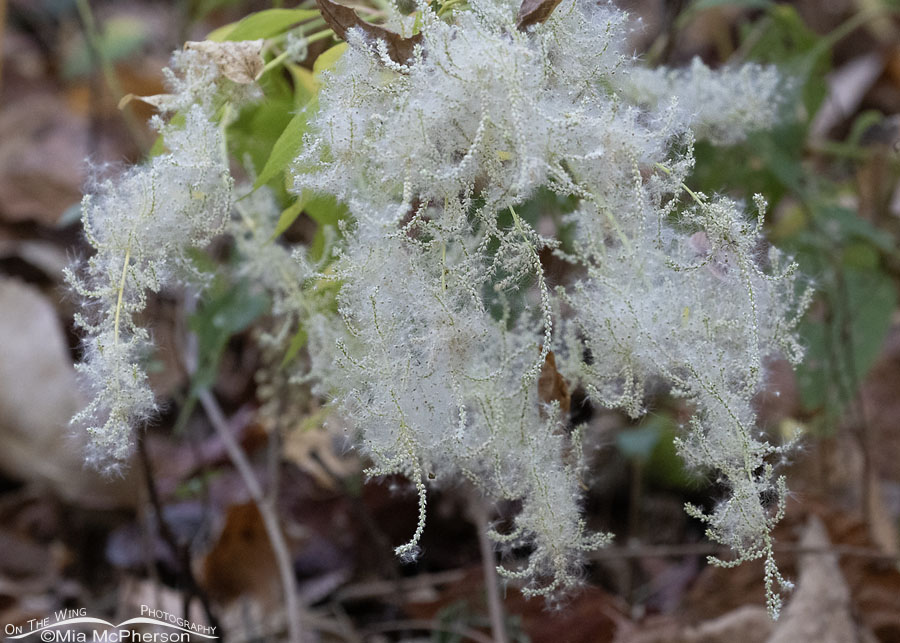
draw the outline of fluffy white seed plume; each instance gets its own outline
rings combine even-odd
[[[420,504],[420,523],[410,542],[397,548],[400,555],[414,553],[423,528],[426,499],[425,483],[447,484],[466,479],[490,497],[523,502],[513,533],[494,537],[507,545],[530,544],[535,545],[526,572],[506,571],[512,577],[551,580],[547,592],[574,581],[579,554],[604,540],[589,534],[578,513],[580,491],[574,466],[562,460],[571,445],[557,410],[542,413],[534,380],[522,378],[539,356],[541,335],[536,324],[523,322],[507,328],[505,322],[493,318],[463,280],[466,272],[458,248],[421,247],[400,236],[373,229],[357,229],[338,265],[343,284],[339,299],[345,330],[336,334],[331,328],[332,354],[336,347],[338,369],[320,378],[320,386],[337,396],[345,415],[355,425],[363,428],[363,445],[373,461],[370,475],[404,474],[416,485]]]
[[[771,529],[780,514],[784,488],[767,459],[781,450],[767,443],[756,427],[752,399],[765,382],[766,359],[779,352],[800,359],[794,332],[805,302],[797,303],[793,266],[775,251],[761,253],[760,217],[749,217],[740,202],[696,194],[687,189],[695,137],[730,144],[775,121],[780,81],[774,69],[752,65],[715,72],[696,61],[689,70],[644,70],[624,54],[626,15],[610,5],[564,0],[543,23],[517,30],[518,5],[504,0],[478,0],[445,21],[423,5],[416,19],[422,35],[409,61],[391,60],[384,45],[350,29],[350,49],[324,79],[319,111],[297,164],[296,189],[331,193],[344,201],[359,224],[347,230],[347,247],[340,261],[340,304],[346,332],[322,323],[311,347],[314,374],[359,432],[376,474],[404,473],[420,495],[420,524],[401,554],[413,549],[423,528],[426,480],[469,478],[490,498],[518,500],[522,505],[512,534],[491,533],[498,543],[533,546],[529,564],[505,575],[525,581],[530,593],[552,593],[575,582],[580,552],[605,540],[589,534],[580,516],[577,477],[571,456],[579,441],[568,436],[558,409],[538,400],[537,378],[548,349],[558,352],[565,376],[584,386],[593,402],[641,416],[648,386],[664,382],[696,408],[691,430],[679,445],[689,462],[718,470],[732,496],[709,516],[690,510],[708,523],[710,537],[733,546],[740,560],[766,556],[771,611],[777,611],[779,575],[771,559]],[[564,221],[575,230],[574,250],[564,253],[556,240],[541,238],[515,211],[543,185],[577,205]],[[583,276],[554,292],[544,276],[540,251],[553,251]],[[395,31],[409,34],[412,17],[394,16]],[[333,345],[338,348],[337,368],[325,367]]]
[[[777,121],[786,84],[774,67],[748,63],[739,67],[711,70],[699,58],[695,58],[690,67],[683,69],[636,69],[618,79],[623,92],[636,102],[654,107],[675,100],[699,139],[706,139],[715,144],[726,145],[742,141],[750,131],[772,127]]]
[[[103,181],[82,201],[82,218],[87,239],[95,251],[80,271],[68,270],[66,278],[83,301],[83,311],[75,320],[87,332],[84,341],[84,360],[77,366],[93,398],[87,407],[73,419],[75,423],[85,425],[91,436],[88,459],[96,467],[112,472],[129,457],[133,444],[133,431],[150,417],[156,406],[143,366],[153,349],[148,332],[137,324],[136,317],[146,308],[146,296],[191,275],[192,271],[184,251],[191,246],[203,246],[224,227],[233,203],[232,181],[223,152],[223,140],[219,126],[211,120],[207,105],[186,105],[184,123],[178,127],[156,120],[168,150],[110,180]],[[177,86],[184,101],[198,91],[210,91],[211,72],[205,64],[198,70],[190,64],[194,56],[175,58],[188,66],[177,68],[194,81]]]
[[[467,480],[488,498],[518,507],[509,530],[488,534],[505,549],[531,547],[529,561],[502,568],[504,576],[522,581],[528,594],[554,595],[577,583],[582,553],[609,540],[590,531],[581,516],[581,427],[570,427],[560,400],[541,393],[539,382],[553,350],[570,385],[582,385],[593,403],[641,416],[648,388],[665,384],[696,410],[678,449],[691,464],[716,470],[730,495],[709,515],[691,507],[688,512],[707,523],[709,536],[734,548],[738,560],[765,557],[771,611],[777,612],[781,579],[772,557],[771,531],[783,508],[784,484],[771,464],[784,447],[770,445],[757,428],[752,399],[765,383],[767,359],[781,352],[796,362],[802,355],[794,332],[808,298],[798,296],[793,264],[761,240],[761,198],[752,217],[742,202],[690,191],[694,139],[730,144],[775,121],[781,82],[774,69],[752,65],[713,72],[697,61],[687,70],[645,70],[626,54],[626,15],[613,6],[586,0],[563,0],[544,21],[517,29],[518,4],[508,0],[473,0],[441,17],[423,2],[416,16],[392,15],[387,26],[407,35],[419,29],[407,60],[392,59],[388,44],[349,28],[349,51],[324,75],[316,113],[295,166],[295,189],[334,195],[348,207],[351,221],[317,266],[271,240],[278,209],[263,191],[244,201],[230,230],[243,261],[239,273],[269,291],[280,323],[264,340],[270,347],[284,346],[300,326],[306,334],[312,389],[341,411],[372,461],[371,475],[402,474],[417,488],[420,513],[417,529],[398,554],[414,555],[424,527],[428,485]],[[81,416],[93,435],[94,461],[102,465],[128,457],[133,429],[153,411],[154,402],[141,366],[150,347],[148,333],[135,324],[148,291],[156,291],[186,272],[185,248],[205,244],[225,223],[235,202],[220,130],[212,119],[222,100],[244,101],[252,88],[259,43],[244,43],[239,52],[195,45],[177,56],[171,94],[150,102],[186,113],[184,126],[160,125],[169,151],[99,187],[84,203],[85,230],[96,252],[81,275],[69,277],[89,311],[78,319],[88,333],[82,370],[94,389],[94,400]],[[550,190],[569,206],[556,223],[574,231],[572,247],[540,234],[518,213],[540,189]],[[543,266],[548,254],[571,265],[568,282],[550,284]],[[240,69],[224,70],[236,55]]]

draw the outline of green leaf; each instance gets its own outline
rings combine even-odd
[[[793,6],[778,3],[772,6],[767,13],[769,27],[749,50],[749,57],[759,61],[778,65],[785,77],[791,79],[802,102],[805,113],[799,116],[803,122],[810,123],[829,91],[825,79],[830,67],[830,48],[825,45],[825,39],[808,28],[803,19]],[[789,103],[794,103],[793,97],[789,97]]]
[[[809,410],[824,411],[827,423],[836,420],[845,406],[856,396],[858,387],[876,361],[891,325],[893,313],[898,303],[896,290],[892,278],[878,270],[858,268],[852,265],[838,266],[832,277],[822,284],[822,299],[828,311],[819,319],[806,319],[801,326],[800,333],[808,347],[806,358],[798,370],[798,383],[803,403]]]
[[[684,460],[678,453],[675,443],[675,438],[680,434],[675,423],[670,416],[666,416],[661,422],[662,426],[658,443],[652,453],[643,470],[648,481],[662,488],[681,490],[695,490],[703,479],[702,474],[698,471],[687,467]]]
[[[286,31],[298,23],[317,17],[319,14],[318,10],[310,9],[270,9],[251,14],[239,21],[219,28],[208,34],[207,39],[217,41],[234,41],[264,39],[270,38]]]
[[[616,440],[617,447],[627,458],[636,460],[645,461],[649,459],[660,440],[662,429],[656,423],[648,422],[641,426],[624,430],[618,433]]]
[[[298,217],[303,210],[306,200],[302,195],[293,202],[289,207],[282,211],[272,236],[273,240],[285,232]]]
[[[675,23],[677,28],[682,28],[695,16],[700,12],[711,9],[728,6],[749,9],[764,9],[769,7],[773,4],[771,0],[696,0],[691,5],[680,14]]]
[[[322,71],[329,69],[333,66],[346,50],[348,46],[346,42],[342,42],[325,51],[316,58],[313,67],[313,73],[315,77],[318,77]]]
[[[146,24],[137,19],[128,17],[113,17],[104,22],[103,29],[97,44],[104,58],[113,63],[127,59],[142,49],[149,39],[149,32]],[[62,70],[63,77],[68,79],[85,76],[93,72],[94,58],[91,52],[89,44],[85,39],[76,39],[69,52],[65,52]]]
[[[308,69],[294,63],[287,62],[285,65],[291,75],[293,81],[295,96],[295,104],[300,105],[306,105],[314,98],[318,90],[318,84],[312,72]]]
[[[289,364],[296,356],[307,341],[308,335],[304,328],[300,326],[292,338],[289,346],[285,354],[281,364],[282,368]]]
[[[196,335],[198,343],[198,365],[192,381],[192,392],[213,386],[217,378],[219,363],[229,340],[232,336],[248,328],[256,319],[267,311],[270,305],[267,297],[252,291],[246,284],[230,285],[220,281],[209,294],[208,298],[189,319],[189,325]]]
[[[319,224],[316,234],[310,246],[309,255],[312,260],[317,261],[322,258],[325,249],[326,237],[326,229],[330,227],[337,227],[339,221],[347,217],[348,211],[346,207],[330,195],[317,195],[308,199],[304,207],[304,211]]]
[[[865,270],[878,270],[881,258],[879,253],[875,248],[868,244],[863,242],[856,242],[847,245],[843,250],[842,261],[843,265],[847,267]]]
[[[292,96],[277,98],[267,96],[266,100],[242,110],[237,120],[229,125],[228,140],[230,151],[235,158],[242,159],[249,158],[254,172],[260,173],[268,160],[275,143],[282,134],[291,119],[294,108]]]
[[[270,182],[281,174],[297,156],[302,146],[302,137],[307,127],[309,116],[315,108],[315,101],[313,101],[293,116],[274,144],[265,165],[254,183],[254,189]]]
[[[880,229],[858,215],[855,210],[844,207],[832,205],[816,206],[816,220],[823,233],[834,247],[839,247],[849,242],[860,241],[870,244],[887,255],[895,255],[897,251],[897,245],[895,237],[886,230]]]

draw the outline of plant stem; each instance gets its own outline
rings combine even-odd
[[[287,57],[289,56],[290,52],[285,50],[266,64],[256,77],[257,80],[270,70],[282,64]],[[307,37],[305,39],[308,44],[333,36],[335,32],[331,29],[326,29],[314,33]]]
[[[130,244],[127,249],[123,264],[123,267],[118,289],[117,300],[115,311],[114,324],[114,346],[118,345],[120,323],[120,319],[126,282],[128,269],[130,261],[131,248]]]
[[[268,501],[247,457],[229,429],[227,420],[214,397],[207,389],[197,395],[213,427],[223,442],[229,457],[241,476],[263,520],[266,531],[276,559],[284,595],[289,643],[303,643],[303,630],[300,618],[300,607],[292,561],[278,518],[272,503]]]
[[[76,6],[83,25],[85,37],[88,43],[92,58],[100,65],[108,88],[112,94],[113,99],[117,104],[125,94],[118,79],[112,62],[108,59],[102,46],[100,34],[91,8],[89,0],[76,0]],[[135,144],[143,151],[148,147],[148,142],[141,125],[132,112],[123,108],[122,113],[128,130]]]
[[[494,643],[509,643],[505,625],[505,617],[499,585],[493,546],[487,535],[489,529],[487,512],[484,501],[474,491],[470,494],[469,509],[471,518],[476,528],[483,570],[486,596],[491,626],[492,636]]]
[[[2,91],[2,82],[3,60],[4,58],[3,53],[4,37],[6,25],[7,5],[7,0],[0,0],[0,91]]]
[[[183,609],[185,618],[189,617],[190,600],[196,596],[199,600],[204,611],[209,624],[217,631],[221,632],[221,628],[218,620],[212,610],[208,596],[200,586],[192,572],[189,547],[180,543],[164,516],[162,504],[153,474],[153,470],[145,440],[145,436],[141,436],[138,440],[138,455],[143,471],[143,475],[150,503],[155,514],[158,533],[169,547],[177,563],[179,572],[183,579],[186,586]],[[159,579],[156,577],[156,586],[159,587]],[[154,570],[152,575],[156,576],[155,567],[150,567]]]

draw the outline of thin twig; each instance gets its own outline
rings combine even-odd
[[[694,544],[659,545],[633,545],[622,547],[609,547],[592,552],[589,556],[592,560],[627,559],[638,558],[673,558],[708,555],[720,556],[730,550],[710,543],[696,543]],[[833,555],[841,557],[851,557],[900,563],[900,557],[871,548],[847,545],[837,545],[821,548],[787,544],[775,546],[774,552],[780,554],[805,555]]]
[[[491,638],[474,629],[454,625],[425,620],[411,620],[390,621],[371,625],[364,632],[369,633],[392,632],[410,630],[417,630],[443,632],[454,634],[467,638],[478,643],[494,643]]]
[[[185,598],[184,611],[185,617],[189,617],[189,605],[192,597],[197,597],[201,604],[209,624],[217,631],[221,631],[219,622],[212,610],[210,602],[205,592],[200,586],[193,574],[189,547],[183,545],[172,531],[163,514],[162,505],[156,485],[151,463],[143,435],[137,442],[137,451],[142,467],[150,502],[156,515],[158,531],[160,535],[170,548],[185,584]]]
[[[495,643],[508,643],[509,639],[506,631],[504,610],[499,585],[493,546],[487,534],[489,527],[487,510],[483,499],[474,492],[469,494],[469,510],[470,516],[476,528],[482,564],[486,595],[492,634]]]
[[[82,24],[89,51],[93,60],[98,63],[102,71],[107,87],[112,95],[113,101],[118,102],[125,94],[120,83],[113,64],[109,59],[102,45],[100,32],[90,5],[90,0],[76,0],[76,5]],[[148,145],[147,137],[140,123],[131,110],[126,107],[121,111],[128,130],[134,142],[142,151],[147,149]]]
[[[5,40],[4,37],[6,27],[7,5],[7,0],[0,0],[0,93],[2,93],[2,83],[3,61],[4,60],[3,49]]]
[[[375,599],[388,596],[401,598],[406,595],[414,593],[424,588],[432,588],[437,586],[455,583],[461,581],[466,575],[465,570],[451,570],[429,574],[421,574],[408,578],[403,578],[397,581],[391,580],[379,580],[362,582],[340,588],[335,592],[333,599],[338,603]]]
[[[289,639],[290,643],[302,643],[303,631],[300,616],[300,608],[294,571],[290,554],[274,506],[268,501],[247,457],[229,429],[227,420],[214,397],[207,389],[197,395],[200,402],[211,423],[225,446],[227,452],[248,490],[262,517],[266,531],[275,555],[284,594]]]
[[[161,604],[160,589],[162,585],[154,557],[154,548],[153,531],[148,513],[148,508],[151,504],[148,488],[149,482],[146,475],[146,467],[144,467],[145,484],[137,486],[138,500],[138,508],[136,514],[140,532],[142,552],[142,556],[147,575],[152,583],[154,594],[155,604]]]

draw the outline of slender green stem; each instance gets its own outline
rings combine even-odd
[[[282,64],[287,57],[288,57],[290,53],[287,49],[277,56],[267,63],[266,63],[264,67],[256,77],[257,80],[269,71],[274,68]]]
[[[855,14],[833,30],[817,43],[815,48],[820,52],[832,48],[841,40],[858,28],[864,25],[868,22],[883,15],[890,14],[895,14],[900,12],[897,8],[883,5],[863,10]]]
[[[256,78],[257,80],[269,71],[281,65],[290,55],[290,51],[286,49],[266,64]],[[309,44],[334,36],[334,31],[331,29],[327,29],[316,32],[305,38],[307,44]]]
[[[0,83],[2,83],[3,55],[2,56],[3,49],[5,28],[6,26],[7,4],[7,0],[0,0]],[[2,84],[0,84],[0,89],[2,89]]]
[[[118,287],[117,300],[114,319],[114,346],[118,346],[121,311],[123,304],[124,293],[126,282],[127,274],[130,262],[131,249],[130,244],[126,251],[121,276]]]
[[[306,36],[307,43],[311,43],[316,42],[323,39],[334,36],[334,31],[331,29],[326,29],[321,31],[314,33],[307,37]]]
[[[122,88],[112,63],[107,56],[102,45],[102,40],[89,0],[76,0],[76,6],[83,25],[85,36],[94,60],[99,63],[107,86],[112,95],[113,100],[118,103],[125,94]],[[148,148],[148,141],[143,129],[133,112],[126,108],[122,110],[123,117],[132,139],[142,150]]]
[[[680,187],[691,196],[696,203],[702,207],[706,207],[706,202],[695,192],[683,182],[680,182]],[[656,163],[655,166],[669,176],[673,175],[671,169],[660,163]]]

